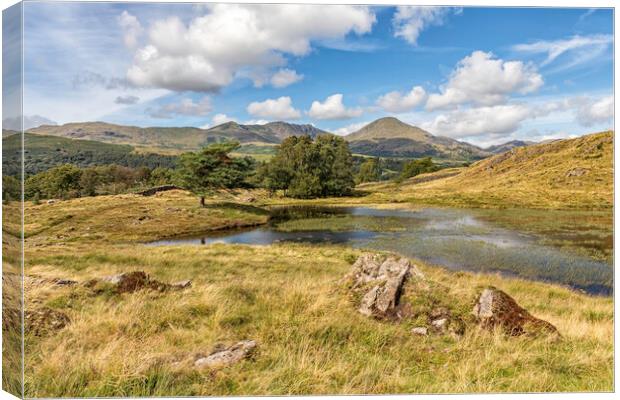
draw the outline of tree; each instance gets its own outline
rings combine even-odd
[[[358,183],[372,182],[380,180],[381,176],[381,170],[378,158],[370,158],[365,161],[360,165],[360,169],[356,179]]]
[[[342,138],[332,135],[320,135],[313,141],[310,136],[292,136],[285,139],[280,145],[275,156],[267,163],[261,166],[259,173],[262,177],[262,185],[272,192],[276,190],[283,190],[286,196],[301,198],[310,198],[347,195],[351,193],[354,186],[354,182],[352,170],[353,161],[348,145]]]
[[[420,174],[425,173],[437,171],[439,167],[433,163],[431,157],[421,158],[423,159],[414,160],[410,161],[405,164],[401,173],[398,179],[400,182],[408,178],[413,177]]]
[[[205,206],[205,196],[211,193],[215,190],[225,188],[233,188],[243,186],[244,182],[253,166],[253,162],[249,157],[239,158],[233,158],[228,154],[239,147],[239,142],[225,142],[223,143],[215,143],[205,147],[200,152],[192,152],[181,155],[179,173],[180,179],[185,187],[200,197],[200,202],[201,206]]]
[[[62,197],[60,198],[74,197],[79,195],[80,187],[80,180],[82,171],[76,166],[69,164],[65,164],[49,169],[48,171],[29,177],[25,183],[25,198],[32,198],[37,194],[43,198]]]

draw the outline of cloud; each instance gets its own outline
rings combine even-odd
[[[438,7],[402,6],[398,6],[392,20],[392,24],[394,29],[394,36],[402,38],[413,45],[417,45],[417,41],[422,31],[429,26],[441,26],[445,21],[446,17],[452,14],[461,14],[462,8]]]
[[[214,115],[212,119],[213,125],[215,126],[223,124],[229,122],[233,122],[235,118],[230,117],[225,114],[221,113],[217,113],[219,114]]]
[[[338,93],[330,96],[322,103],[318,101],[313,101],[310,109],[308,112],[309,116],[316,119],[322,119],[333,120],[354,118],[362,115],[363,111],[361,108],[346,108],[343,103],[343,95]]]
[[[461,104],[470,103],[487,106],[497,105],[505,102],[509,94],[514,93],[526,94],[538,90],[543,84],[543,79],[534,66],[520,61],[505,61],[501,59],[494,58],[493,54],[480,51],[476,51],[459,61],[456,68],[451,74],[448,82],[441,89],[441,94],[430,94],[426,106],[427,110],[431,110],[449,107]]]
[[[379,97],[376,104],[388,112],[399,113],[410,111],[426,100],[426,91],[421,86],[414,86],[410,92],[404,94],[397,91],[393,91]]]
[[[74,89],[102,87],[107,90],[123,89],[127,89],[131,87],[125,78],[113,77],[106,77],[100,73],[86,70],[75,74],[72,79],[72,85]]]
[[[332,132],[338,135],[344,136],[357,131],[370,123],[369,121],[365,122],[354,123],[335,130],[336,131]]]
[[[138,19],[126,11],[124,11],[121,15],[117,17],[117,21],[124,33],[123,39],[126,46],[131,49],[135,48],[138,44],[138,40],[143,31],[143,29]]]
[[[281,88],[285,87],[302,80],[304,76],[299,74],[295,71],[290,69],[281,69],[272,76],[270,81],[273,86],[277,88]]]
[[[131,105],[136,104],[140,99],[136,96],[128,95],[126,96],[120,96],[116,97],[115,102],[117,104]]]
[[[531,116],[531,111],[529,107],[521,104],[513,104],[509,105],[503,105],[476,107],[465,110],[458,110],[436,116],[434,120],[422,124],[422,128],[436,135],[446,136],[455,138],[480,135],[481,134],[507,134],[516,131],[520,126],[523,121]]]
[[[183,99],[178,103],[171,103],[163,105],[155,109],[148,109],[147,111],[151,117],[155,118],[168,119],[179,115],[186,116],[204,116],[210,113],[212,109],[210,97],[205,96],[197,103],[192,100],[194,99],[188,98]]]
[[[597,100],[595,99],[581,97],[573,99],[572,103],[575,107],[575,111],[576,121],[585,127],[589,127],[598,124],[612,122],[614,115],[614,100],[613,96],[607,96]]]
[[[278,119],[287,120],[300,118],[301,112],[293,108],[291,97],[284,96],[277,99],[268,99],[262,102],[253,102],[248,105],[247,112],[253,116],[272,119]]]
[[[563,54],[577,50],[585,50],[588,52],[594,51],[600,53],[601,49],[603,51],[613,43],[613,35],[596,34],[596,35],[583,36],[577,35],[567,39],[552,41],[542,41],[526,44],[520,44],[513,46],[513,50],[526,53],[544,53],[548,55],[541,65],[547,65],[555,60]],[[581,59],[583,54],[589,60],[586,53],[583,53],[576,58]],[[582,63],[579,59],[577,63]]]
[[[332,38],[343,38],[350,33],[361,35],[369,32],[376,19],[368,7],[341,5],[319,6],[290,4],[266,5],[212,4],[206,6],[208,14],[193,19],[187,25],[175,16],[154,22],[150,28],[148,44],[136,51],[133,63],[127,73],[128,80],[137,86],[157,87],[178,91],[194,91],[215,92],[229,84],[237,77],[257,75],[264,75],[266,71],[286,65],[288,56],[302,57],[310,53],[312,42]]]
[[[38,115],[25,115],[23,118],[23,129],[26,130],[43,125],[57,125],[57,123],[45,117]],[[4,118],[2,121],[2,129],[21,131],[22,129],[22,120],[21,115],[20,117]]]

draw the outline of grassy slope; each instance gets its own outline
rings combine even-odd
[[[131,396],[262,394],[477,392],[520,391],[610,391],[613,386],[613,299],[589,297],[545,284],[504,279],[497,276],[451,273],[422,264],[423,273],[445,285],[441,299],[454,299],[452,306],[468,310],[481,287],[491,284],[505,290],[536,315],[556,324],[565,339],[555,343],[545,339],[509,338],[471,328],[464,338],[439,337],[419,338],[410,334],[411,323],[380,322],[360,316],[337,282],[348,270],[358,251],[329,246],[283,245],[264,247],[219,244],[210,246],[140,248],[124,246],[98,247],[56,255],[56,248],[35,251],[27,266],[28,273],[51,278],[60,276],[81,281],[122,271],[143,270],[164,281],[193,278],[191,290],[161,294],[151,292],[93,297],[80,288],[54,288],[45,284],[30,286],[27,299],[67,312],[73,323],[52,337],[27,339],[27,396]],[[214,373],[195,371],[191,365],[195,355],[208,353],[219,343],[230,344],[246,338],[256,339],[261,346],[254,359]]]
[[[231,206],[198,209],[196,199],[183,192],[174,191],[147,198],[127,195],[70,200],[48,205],[27,205],[26,276],[66,278],[82,281],[119,272],[142,270],[165,282],[192,278],[194,287],[182,292],[91,295],[79,287],[57,287],[27,279],[27,307],[45,305],[66,312],[73,322],[57,334],[41,338],[27,337],[27,396],[104,396],[266,394],[471,392],[588,390],[609,391],[613,386],[613,299],[586,296],[557,286],[481,274],[451,273],[432,265],[417,264],[432,280],[442,283],[438,299],[467,314],[479,289],[491,284],[508,292],[535,315],[556,324],[565,339],[554,343],[544,339],[508,338],[471,328],[462,340],[445,337],[418,338],[410,334],[411,323],[380,322],[360,316],[337,282],[360,252],[343,247],[284,244],[264,247],[235,245],[149,247],[130,243],[156,239],[162,234],[188,233],[265,221],[261,209]],[[254,359],[215,373],[194,371],[191,365],[194,355],[208,353],[219,343],[230,344],[245,337],[257,340],[261,347]],[[414,289],[407,288],[404,296],[416,295]]]
[[[264,223],[268,220],[268,213],[260,208],[228,202],[233,197],[221,198],[204,208],[200,207],[197,198],[184,191],[174,190],[147,197],[131,194],[80,198],[48,204],[44,202],[38,206],[28,202],[25,207],[25,234],[31,244],[47,243],[46,244],[96,241],[119,242],[149,241],[171,236],[196,234],[211,230],[249,226]]]
[[[456,176],[419,183],[421,176],[400,185],[385,183],[365,185],[361,188],[374,194],[367,200],[432,204],[468,207],[517,207],[571,209],[610,209],[613,205],[613,132],[604,132],[572,139],[514,149],[510,151],[478,162],[463,170]],[[573,169],[584,169],[586,174],[579,176],[568,176]],[[446,174],[445,170],[436,174]]]

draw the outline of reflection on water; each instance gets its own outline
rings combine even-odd
[[[328,243],[349,245],[353,247],[392,251],[455,269],[490,272],[495,271],[532,279],[557,282],[598,294],[611,294],[613,290],[613,268],[610,260],[595,259],[573,250],[579,248],[580,242],[571,243],[572,247],[562,247],[549,244],[550,235],[536,235],[493,223],[488,213],[482,210],[446,209],[389,210],[358,207],[352,208],[320,207],[284,207],[273,209],[271,225],[248,230],[228,231],[208,234],[197,237],[169,239],[151,243],[152,245],[231,243],[264,245],[283,242]],[[517,226],[524,213],[512,210],[501,213],[503,219],[512,218]],[[601,246],[607,245],[604,234],[597,243]],[[563,223],[566,229],[566,217],[562,222],[558,218],[558,224]],[[590,241],[583,246],[593,246]]]

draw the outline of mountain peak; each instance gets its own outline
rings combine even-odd
[[[346,136],[347,140],[365,140],[388,139],[400,138],[411,139],[419,141],[427,141],[432,135],[421,128],[407,124],[394,117],[385,117],[376,120],[370,123],[359,130]]]

